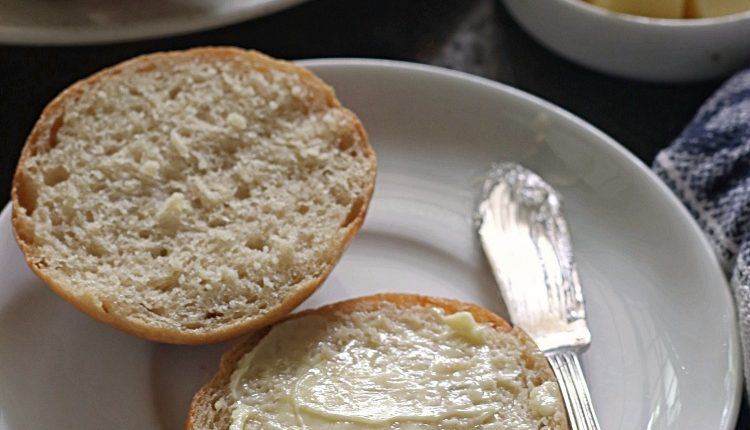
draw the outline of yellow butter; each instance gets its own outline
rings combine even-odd
[[[532,389],[530,393],[530,410],[539,416],[550,416],[557,410],[559,398],[560,396],[558,387],[556,383],[547,381],[542,384]]]
[[[481,428],[519,429],[558,406],[559,396],[540,390],[533,395],[536,411],[527,410],[514,403],[513,395],[521,385],[522,360],[518,357],[509,357],[486,344],[489,340],[486,326],[476,322],[470,313],[461,312],[446,316],[443,312],[424,310],[417,319],[395,314],[390,316],[363,313],[346,323],[330,323],[319,315],[297,318],[278,325],[269,332],[254,349],[241,359],[231,377],[230,390],[233,398],[231,430],[265,429],[388,430],[394,428],[415,430]],[[511,336],[503,333],[492,332],[497,336]]]
[[[456,332],[456,333],[470,341],[477,344],[484,342],[484,328],[479,326],[470,312],[462,311],[444,317],[444,322]]]
[[[685,15],[685,0],[590,0],[590,3],[616,12],[634,15],[659,18],[683,18]]]
[[[750,0],[687,0],[688,15],[692,17],[701,18],[714,17],[723,16],[750,10]]]

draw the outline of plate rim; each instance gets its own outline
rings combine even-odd
[[[236,11],[207,16],[203,15],[181,18],[167,18],[136,24],[103,27],[81,25],[68,27],[12,26],[0,23],[0,43],[13,45],[32,46],[46,45],[51,46],[72,46],[141,41],[156,38],[178,36],[194,32],[206,31],[238,23],[271,14],[306,2],[311,0],[263,0],[255,4],[245,6]]]
[[[396,70],[441,76],[450,79],[456,79],[488,87],[505,95],[516,99],[522,103],[552,112],[595,136],[591,143],[601,150],[614,156],[636,168],[639,173],[646,176],[649,182],[658,189],[659,194],[668,202],[672,211],[684,220],[698,241],[708,260],[722,276],[724,288],[720,294],[735,324],[731,324],[730,342],[728,346],[729,354],[729,370],[737,376],[731,379],[735,390],[727,390],[731,395],[725,408],[719,430],[734,430],[738,417],[743,387],[743,373],[738,326],[736,322],[737,318],[731,288],[708,240],[688,211],[666,185],[639,159],[620,144],[601,130],[574,114],[548,101],[519,89],[499,82],[458,71],[427,65],[402,61],[356,58],[323,58],[302,60],[295,63],[313,70],[329,68],[352,67],[387,70]],[[6,217],[10,220],[12,202],[8,201],[0,212],[0,222]]]

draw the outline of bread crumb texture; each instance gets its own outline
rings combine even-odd
[[[230,415],[233,429],[311,429],[350,430],[367,428],[372,430],[413,429],[551,430],[565,428],[565,418],[559,392],[543,355],[531,341],[515,332],[498,330],[486,323],[477,326],[485,333],[482,342],[478,343],[463,336],[447,323],[443,309],[426,306],[403,308],[387,303],[376,309],[361,309],[327,316],[313,315],[290,320],[274,327],[268,335],[237,363],[225,396],[214,400],[206,428],[225,428]]]
[[[170,333],[199,334],[260,318],[328,272],[364,214],[374,184],[375,160],[359,121],[336,101],[330,88],[303,69],[256,53],[233,49],[200,49],[136,58],[73,86],[48,107],[26,145],[15,178],[14,214],[16,234],[32,267],[72,300],[100,316]]]

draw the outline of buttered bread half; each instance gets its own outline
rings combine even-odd
[[[304,68],[251,51],[232,48],[202,48],[142,56],[105,70],[71,86],[48,105],[30,135],[19,160],[12,191],[14,233],[31,269],[52,289],[88,315],[130,333],[156,341],[191,344],[217,342],[263,327],[285,316],[321,284],[363,222],[374,187],[377,162],[359,118],[340,104],[331,88]]]
[[[566,417],[558,386],[544,356],[526,334],[509,326],[503,319],[477,306],[453,301],[411,295],[389,294],[355,299],[300,313],[256,334],[224,355],[218,374],[194,396],[187,425],[188,430],[319,430],[473,429],[494,430],[552,430],[567,429]]]

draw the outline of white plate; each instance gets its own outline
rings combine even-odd
[[[325,285],[303,306],[310,307],[341,299],[383,291],[406,291],[469,300],[503,313],[502,303],[475,237],[470,218],[479,182],[492,161],[519,160],[543,175],[563,193],[585,293],[594,343],[582,358],[603,429],[733,429],[742,388],[738,342],[731,297],[721,271],[701,233],[674,197],[643,165],[604,134],[562,110],[510,87],[455,72],[403,63],[359,60],[319,60],[304,63],[334,86],[343,102],[362,117],[378,155],[380,168],[376,193],[365,226]],[[181,429],[191,395],[216,370],[218,353],[227,346],[177,347],[144,342],[92,321],[49,291],[28,271],[12,238],[8,207],[0,219],[0,428]]]
[[[61,45],[66,44],[99,43],[143,39],[178,34],[218,27],[265,15],[299,3],[306,0],[127,0],[119,1],[91,0],[0,0],[0,43]]]

